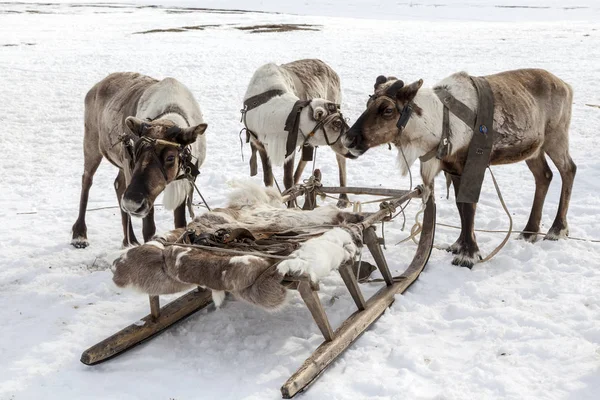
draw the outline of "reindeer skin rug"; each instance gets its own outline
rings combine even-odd
[[[129,287],[153,295],[169,294],[183,291],[199,286],[211,289],[216,303],[223,298],[223,291],[227,291],[248,302],[269,309],[277,308],[285,302],[286,289],[281,283],[286,274],[297,275],[307,274],[314,283],[354,257],[361,243],[361,238],[346,225],[362,220],[362,215],[344,212],[333,206],[325,206],[309,211],[284,208],[280,194],[274,188],[263,188],[251,182],[236,183],[237,189],[230,196],[228,206],[205,213],[197,217],[184,229],[176,229],[143,245],[128,249],[113,262],[114,283],[120,287]],[[211,250],[172,244],[186,232],[193,232],[193,237],[209,237],[224,231],[242,230],[254,239],[261,238],[278,237],[285,243],[291,242],[296,244],[282,251],[285,260],[258,255],[240,255]],[[281,239],[282,233],[292,240]]]

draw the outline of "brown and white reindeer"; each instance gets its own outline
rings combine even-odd
[[[556,166],[561,176],[562,188],[557,215],[546,237],[553,240],[566,237],[568,233],[567,214],[576,168],[569,154],[569,130],[573,93],[569,85],[549,72],[539,69],[522,69],[485,76],[494,96],[493,128],[497,134],[492,147],[490,164],[495,165],[525,161],[535,178],[536,189],[531,213],[521,238],[534,242],[539,231],[543,205],[553,175],[545,158],[546,153]],[[404,152],[406,163],[399,153],[402,173],[406,174],[411,165],[421,156],[421,174],[424,184],[432,189],[435,176],[441,171],[451,174],[456,197],[474,130],[450,111],[449,118],[451,150],[439,159],[435,157],[423,157],[438,149],[442,140],[443,104],[435,91],[444,90],[475,113],[478,111],[478,95],[469,74],[462,72],[447,77],[432,88],[422,88],[423,80],[406,85],[398,78],[379,76],[376,81],[374,94],[368,102],[366,110],[343,137],[344,144],[354,156],[360,156],[370,148],[387,143],[392,143]],[[479,251],[473,230],[476,203],[457,203],[462,228],[459,238],[448,250],[456,254],[452,264],[470,267],[479,260]],[[407,105],[413,109],[412,115],[404,115],[405,125],[401,130],[397,126]]]
[[[131,223],[131,216],[143,218],[143,236],[145,242],[154,236],[156,229],[154,221],[154,200],[164,190],[164,204],[166,208],[174,210],[175,228],[186,226],[185,208],[188,197],[192,195],[192,183],[186,177],[193,179],[205,159],[206,141],[204,133],[208,125],[204,123],[200,108],[189,89],[173,78],[166,78],[160,81],[137,73],[112,73],[91,88],[85,98],[84,169],[78,219],[73,226],[72,245],[78,248],[88,247],[85,218],[89,191],[96,171],[103,157],[119,169],[114,185],[121,211],[124,236],[123,246],[138,244]]]
[[[301,160],[294,174],[294,164],[296,148],[304,145],[321,146],[329,145],[335,152],[339,170],[340,186],[346,186],[346,157],[353,158],[342,145],[339,139],[348,127],[339,110],[341,99],[340,81],[336,72],[323,61],[315,59],[305,59],[278,66],[272,63],[261,66],[252,77],[244,97],[243,119],[251,141],[252,157],[250,161],[251,175],[256,175],[256,151],[260,154],[265,186],[272,186],[274,181],[271,163],[284,166],[284,185],[287,189],[298,183],[307,161]],[[346,206],[348,198],[345,194],[340,196],[339,206]],[[292,135],[294,124],[297,128],[297,138]]]

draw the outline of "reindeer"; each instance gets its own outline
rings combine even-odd
[[[568,236],[567,214],[576,168],[569,154],[569,130],[573,94],[570,86],[549,72],[539,69],[522,69],[485,76],[494,96],[493,129],[498,133],[492,147],[491,165],[508,164],[525,160],[534,177],[536,186],[532,210],[521,238],[533,242],[539,232],[543,204],[553,175],[545,158],[546,153],[556,166],[561,176],[562,188],[557,215],[545,238],[555,240]],[[422,88],[423,79],[407,85],[397,78],[380,76],[376,80],[374,94],[369,100],[365,111],[343,137],[343,143],[354,156],[360,156],[370,148],[392,142],[404,155],[400,157],[401,171],[404,176],[417,158],[422,158],[420,171],[424,184],[432,190],[434,177],[442,170],[452,176],[456,196],[466,161],[468,147],[474,130],[451,112],[449,118],[451,150],[441,157],[424,157],[439,148],[442,139],[443,105],[435,91],[443,89],[473,112],[478,111],[478,97],[470,76],[463,71],[447,77],[431,89]],[[479,251],[473,230],[476,203],[457,203],[462,228],[459,239],[447,249],[456,255],[452,264],[470,267],[479,260]],[[405,125],[403,129],[396,127],[402,118]],[[413,109],[412,115],[406,115],[407,105]]]
[[[125,246],[138,244],[131,223],[131,216],[143,218],[143,237],[146,242],[155,234],[154,203],[157,196],[164,190],[164,208],[174,210],[175,228],[186,226],[185,203],[192,194],[192,186],[189,180],[195,178],[206,154],[205,124],[198,104],[189,89],[173,78],[166,78],[161,81],[136,73],[113,73],[92,87],[85,98],[84,168],[78,218],[72,229],[72,245],[79,249],[89,246],[85,218],[89,191],[96,171],[103,157],[119,169],[114,185],[121,212]]]
[[[252,77],[244,98],[243,119],[251,142],[252,156],[250,160],[251,177],[257,174],[256,152],[260,155],[263,169],[264,184],[271,187],[274,181],[271,163],[284,166],[284,185],[287,190],[298,182],[307,163],[304,159],[300,161],[294,174],[295,149],[301,146],[329,146],[335,151],[339,170],[340,187],[346,185],[346,157],[354,158],[342,145],[339,139],[348,127],[339,110],[341,99],[341,93],[339,77],[334,70],[322,61],[315,59],[305,59],[278,66],[272,63],[261,66]],[[348,200],[347,195],[342,194],[337,206],[345,206]],[[295,125],[298,135],[294,138],[292,131]]]

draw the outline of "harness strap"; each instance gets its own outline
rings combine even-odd
[[[286,158],[294,152],[297,146],[298,130],[299,130],[300,114],[303,108],[310,104],[310,100],[299,100],[295,102],[295,103],[291,111],[286,120],[284,130],[288,132],[286,147],[286,152],[285,156]]]
[[[476,89],[478,100],[478,107],[473,132],[473,136],[470,143],[466,162],[463,171],[461,182],[458,193],[457,202],[468,203],[478,203],[482,185],[485,175],[485,170],[490,164],[493,144],[497,135],[493,128],[494,104],[494,96],[488,81],[482,77],[470,77]]]
[[[243,104],[244,106],[244,111],[246,112],[258,107],[263,104],[267,102],[273,98],[281,95],[285,93],[283,90],[277,89],[273,89],[251,97],[245,100]]]
[[[458,100],[444,88],[435,88],[434,91],[440,100],[443,104],[445,109],[446,107],[448,109],[469,127],[472,128],[475,126],[476,118],[476,114],[470,108],[460,101]]]
[[[444,88],[438,87],[433,90],[443,104],[443,112],[442,133],[439,145],[428,152],[419,158],[421,162],[426,162],[435,157],[441,160],[452,152],[452,144],[451,140],[452,134],[450,127],[449,114],[451,112],[473,130],[476,120],[476,113],[463,103],[455,98],[453,95]]]

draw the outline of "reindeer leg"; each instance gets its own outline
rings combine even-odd
[[[181,228],[185,228],[187,224],[186,219],[186,209],[187,197],[185,201],[174,210],[174,221],[175,229]],[[188,198],[191,197],[190,195]]]
[[[284,161],[284,175],[283,179],[284,183],[284,186],[286,190],[290,188],[294,185],[294,173],[295,157],[295,153],[293,153]],[[288,203],[288,208],[293,208],[293,200]]]
[[[295,157],[295,153],[293,153],[285,160],[284,165],[284,185],[285,189],[287,189],[291,188],[294,184],[294,173]]]
[[[459,237],[455,242],[455,243],[448,247],[446,250],[451,253],[456,254],[462,252],[464,241],[465,241],[464,236],[464,231],[462,228]],[[460,184],[460,176],[451,175],[452,183],[454,190],[455,198],[458,198],[458,192]],[[456,204],[459,214],[461,222],[461,228],[464,223],[463,208],[464,203],[460,203],[456,202]]]
[[[524,229],[525,233],[520,234],[519,239],[523,239],[531,242],[535,242],[537,238],[537,233],[539,232],[543,206],[548,189],[553,176],[552,172],[548,165],[543,151],[540,151],[539,155],[533,159],[526,160],[527,165],[534,176],[536,188],[535,191],[534,199],[529,219]]]
[[[154,213],[155,207],[154,209],[154,205],[149,211],[147,215],[143,219],[143,226],[142,230],[143,232],[144,242],[147,242],[153,238],[156,232],[156,228],[154,218]],[[184,214],[185,212],[185,202],[178,207],[184,207]]]
[[[260,142],[256,142],[256,147],[260,156],[263,170],[263,177],[265,186],[270,187],[274,185],[274,179],[271,162],[270,161],[265,148]]]
[[[346,168],[346,158],[341,155],[336,153],[336,158],[339,170],[339,175],[340,187],[346,187],[347,183],[346,181],[347,177]],[[336,207],[342,208],[347,208],[350,204],[347,194],[340,194],[338,202]]]
[[[461,248],[452,261],[453,265],[458,265],[470,268],[480,260],[479,254],[480,255],[474,232],[474,221],[476,210],[476,203],[462,203],[462,219],[461,224],[463,240]]]
[[[123,246],[125,247],[133,245],[140,245],[136,238],[131,221],[131,216],[121,209],[121,200],[124,193],[126,189],[126,181],[125,176],[122,170],[120,170],[118,175],[114,182],[114,186],[120,209],[124,236],[123,242]]]
[[[258,151],[257,147],[254,143],[253,141],[250,142],[251,150],[251,156],[249,161],[250,171],[250,176],[256,176],[258,172],[257,171],[257,151]]]
[[[570,156],[568,152],[568,141],[564,146],[556,145],[552,149],[548,148],[546,151],[549,156],[557,168],[561,176],[562,183],[561,194],[557,214],[553,223],[545,238],[551,240],[556,240],[567,237],[569,233],[567,219],[566,218],[571,196],[573,183],[577,168]]]
[[[102,160],[102,155],[99,150],[98,143],[98,134],[94,131],[92,131],[86,127],[84,139],[84,172],[82,176],[82,187],[80,197],[79,211],[78,218],[72,228],[72,239],[71,244],[77,248],[86,248],[89,244],[87,237],[87,227],[85,221],[88,199],[89,195],[89,191],[93,183],[93,177]]]

